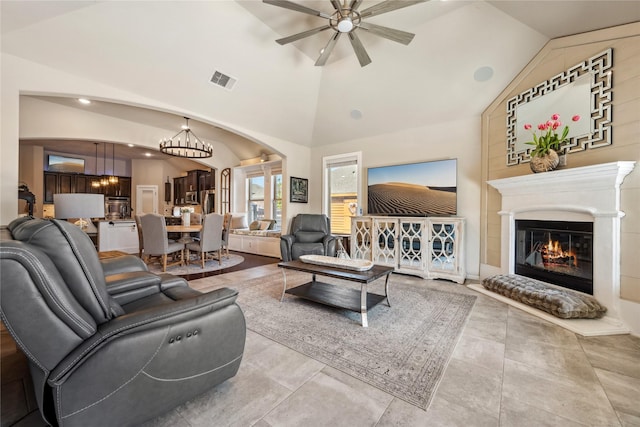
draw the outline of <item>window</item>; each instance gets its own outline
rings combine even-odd
[[[264,184],[265,181],[264,176],[256,176],[247,178],[248,186],[248,221],[251,222],[264,218],[264,195],[265,191]]]
[[[276,220],[276,228],[281,228],[282,222],[282,174],[281,173],[272,175],[273,188],[272,195],[273,193],[272,218]]]
[[[360,171],[361,159],[361,152],[342,155],[323,157],[323,180],[324,184],[323,193],[323,212],[330,217],[332,234],[343,235],[351,235],[351,217],[360,214],[360,199],[359,190],[361,186],[361,175]]]
[[[272,219],[276,220],[276,228],[280,226],[282,222],[282,169],[280,161],[273,164],[268,164],[252,165],[243,169],[246,179],[246,194],[247,218],[249,222],[264,219]]]
[[[221,213],[223,214],[231,212],[231,168],[224,168],[221,173],[220,187],[221,193],[220,195],[221,199]]]

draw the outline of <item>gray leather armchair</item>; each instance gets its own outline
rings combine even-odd
[[[89,237],[77,227],[64,221],[21,218],[9,224],[11,239],[0,240],[0,313],[8,330],[28,358],[38,404],[43,418],[51,425],[78,426],[125,426],[138,425],[171,409],[235,375],[239,367],[244,350],[246,327],[243,313],[236,303],[237,291],[224,288],[203,294],[190,288],[184,280],[168,274],[156,275],[147,271],[146,266],[134,255],[101,262]]]
[[[287,261],[296,260],[302,255],[310,254],[332,256],[336,256],[336,236],[331,235],[330,230],[330,220],[325,214],[299,214],[291,220],[290,233],[286,235],[282,235],[280,243],[282,260]]]

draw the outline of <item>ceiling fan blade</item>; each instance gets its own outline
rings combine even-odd
[[[336,32],[331,38],[323,50],[317,61],[316,60],[315,66],[324,66],[326,63],[338,39],[341,36],[342,32]]]
[[[359,38],[355,32],[351,30],[348,34],[351,43],[357,57],[360,63],[361,67],[363,67],[371,63],[371,60],[366,51]]]
[[[349,7],[352,10],[357,10],[360,5],[361,4],[363,0],[352,0]]]
[[[411,42],[415,35],[415,34],[403,31],[382,26],[366,22],[362,22],[357,26],[360,28],[378,36],[406,45],[407,45]]]
[[[340,0],[330,0],[330,1],[336,11],[337,10],[341,15],[343,14],[342,10],[342,6],[340,2]]]
[[[331,28],[329,25],[324,26],[309,30],[276,40],[277,43],[281,45],[287,44],[318,33]]]
[[[264,3],[288,9],[320,17],[325,18],[330,18],[330,15],[320,11],[286,0],[263,0]]]
[[[382,14],[385,13],[413,5],[424,2],[428,1],[430,0],[387,0],[366,9],[360,12],[361,17],[364,18]]]

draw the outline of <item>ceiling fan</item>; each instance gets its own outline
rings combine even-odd
[[[414,34],[366,22],[363,19],[378,15],[416,4],[428,1],[429,0],[387,0],[358,12],[358,10],[363,0],[344,0],[344,5],[338,0],[329,0],[334,8],[334,12],[330,14],[320,11],[286,0],[263,0],[264,3],[327,19],[329,24],[276,40],[279,44],[284,45],[308,37],[332,28],[335,32],[322,50],[315,64],[317,66],[325,65],[337,41],[343,33],[347,34],[360,64],[363,67],[369,64],[371,60],[364,47],[357,33],[360,30],[397,42],[407,45],[412,41]]]

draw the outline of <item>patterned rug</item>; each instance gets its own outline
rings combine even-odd
[[[360,314],[323,306],[287,294],[283,303],[279,301],[282,290],[282,274],[278,273],[232,286],[240,291],[238,302],[244,311],[249,329],[361,380],[423,409],[427,408],[477,297],[466,294],[429,289],[424,280],[393,274],[390,279],[391,308],[383,302],[368,312],[369,328],[363,328],[360,323]],[[297,272],[287,272],[288,287],[306,282],[310,276]],[[383,294],[384,278],[369,286],[369,291]],[[359,288],[352,283],[322,277],[324,282]]]
[[[234,266],[243,262],[245,260],[242,256],[234,254],[230,254],[228,258],[225,254],[222,258],[222,265],[219,265],[218,260],[209,260],[205,262],[205,268],[202,270],[200,263],[189,264],[185,266],[175,265],[176,266],[167,267],[166,272],[177,276],[213,271]],[[156,273],[162,273],[162,267],[159,263],[155,262],[148,265],[149,271]],[[195,255],[192,255],[193,261],[197,261]]]

